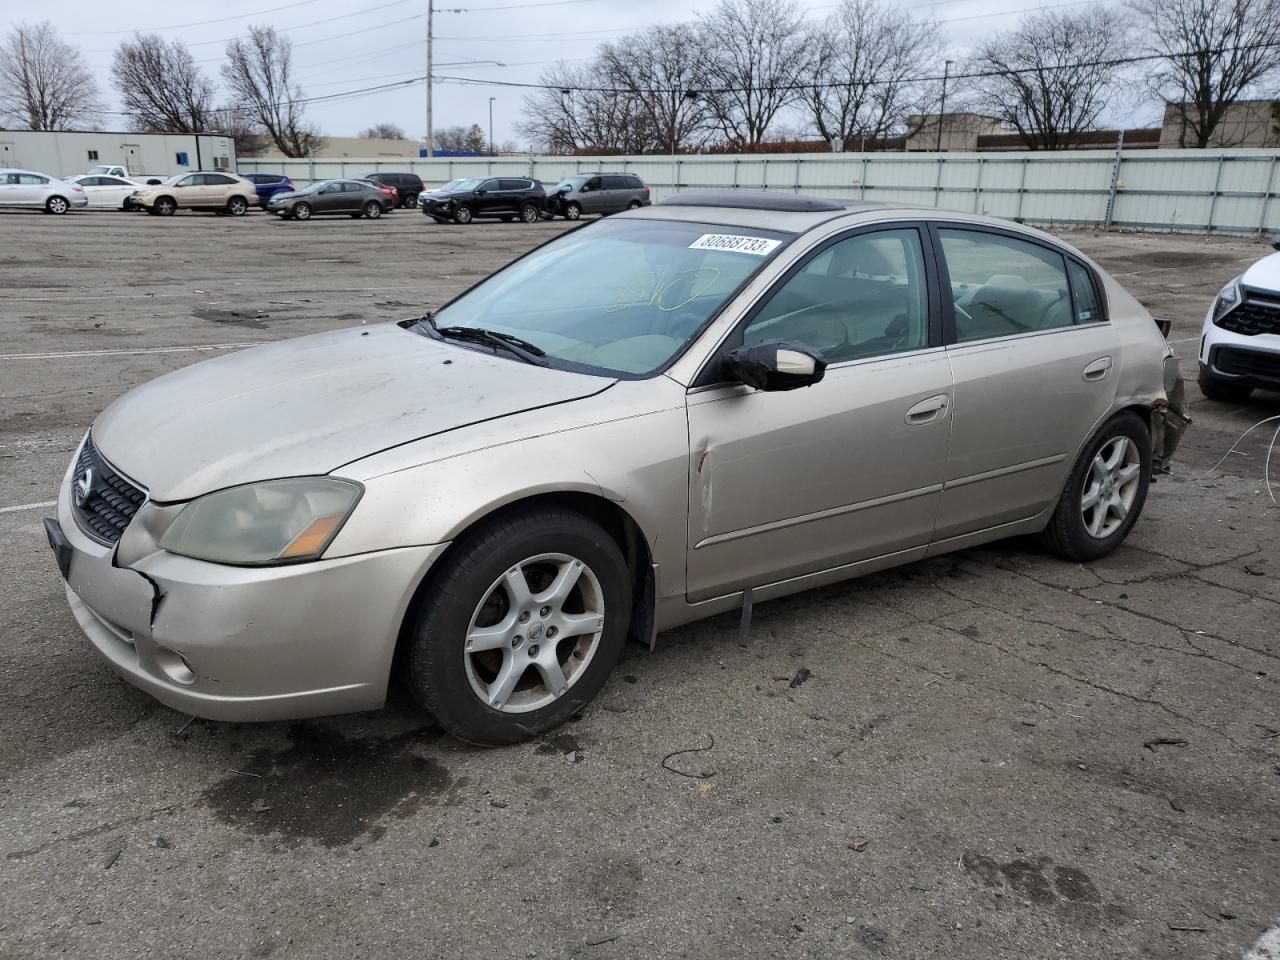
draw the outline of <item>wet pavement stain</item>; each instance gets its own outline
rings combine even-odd
[[[434,728],[413,730],[383,739],[348,738],[316,723],[297,723],[288,728],[289,745],[280,750],[258,749],[233,772],[204,791],[203,802],[221,820],[249,833],[280,836],[291,845],[313,840],[329,848],[347,845],[364,835],[374,842],[386,832],[380,821],[388,817],[408,818],[424,806],[459,804],[466,778],[454,778],[437,758],[421,756],[414,749],[436,742],[442,734]]]
[[[1008,887],[1019,896],[1035,904],[1048,905],[1064,902],[1096,904],[1101,900],[1098,890],[1089,876],[1076,867],[1061,865],[1049,869],[1052,864],[1051,858],[1017,859],[1004,863],[982,854],[966,851],[963,860],[965,870],[989,887]]]
[[[576,737],[570,734],[558,733],[547,737],[544,741],[535,748],[535,755],[561,755],[573,752],[581,754],[582,749]]]

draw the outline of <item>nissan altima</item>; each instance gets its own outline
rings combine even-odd
[[[1009,536],[1038,533],[1050,549],[1077,562],[1104,557],[1122,543],[1140,516],[1154,470],[1165,467],[1186,424],[1177,363],[1151,315],[1073,246],[1026,226],[957,213],[788,195],[691,193],[579,228],[535,249],[435,311],[398,323],[354,328],[262,346],[172,372],[121,397],[98,417],[74,454],[47,526],[73,615],[93,646],[126,679],[179,711],[229,721],[269,720],[379,708],[394,676],[443,727],[469,742],[515,742],[563,722],[600,690],[628,638],[650,646],[663,629],[768,599]]]

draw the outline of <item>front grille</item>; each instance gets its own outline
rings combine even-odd
[[[103,544],[112,545],[118,541],[131,520],[146,499],[146,492],[115,469],[96,449],[91,438],[87,438],[76,463],[72,478],[72,505],[77,521],[84,532]]]
[[[1218,326],[1229,331],[1248,336],[1264,334],[1280,334],[1280,302],[1258,299],[1256,295],[1246,289],[1243,302],[1217,321]]]
[[[1211,357],[1211,367],[1224,374],[1280,383],[1280,353],[1268,353],[1223,346],[1215,348]]]

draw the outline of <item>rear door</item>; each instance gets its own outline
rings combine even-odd
[[[1111,407],[1116,394],[1115,364],[1118,338],[1106,318],[1100,285],[1089,267],[1049,242],[998,229],[937,223],[932,226],[943,278],[947,349],[955,379],[955,405],[945,483],[935,536],[938,541],[1036,516],[1057,501],[1077,450]]]
[[[43,206],[47,195],[47,188],[50,182],[48,178],[37,174],[24,173],[18,175],[19,188],[18,192],[19,204],[26,205]]]
[[[603,199],[605,206],[605,211],[610,213],[619,212],[625,210],[630,199],[627,178],[623,176],[611,176],[604,176],[604,192]]]

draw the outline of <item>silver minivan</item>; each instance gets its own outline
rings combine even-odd
[[[650,205],[650,190],[637,175],[628,173],[595,173],[578,175],[565,179],[551,191],[548,198],[548,209],[553,214],[575,221],[585,214],[605,215]]]

